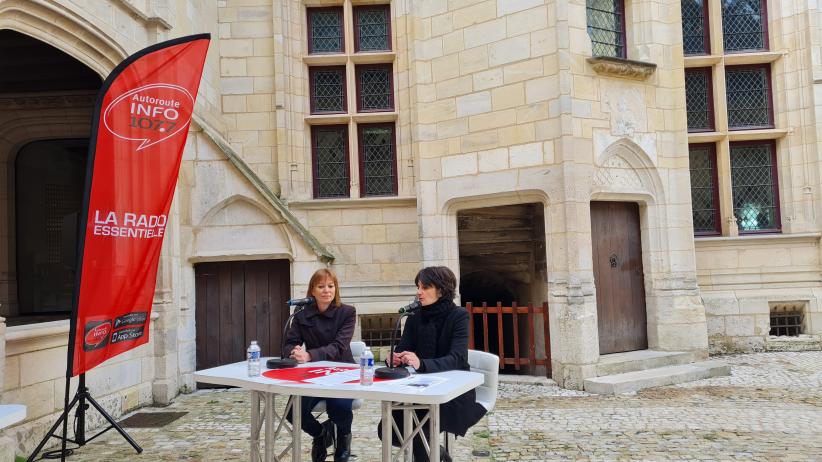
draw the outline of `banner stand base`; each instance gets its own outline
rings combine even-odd
[[[43,453],[43,459],[59,459],[64,460],[76,450],[100,436],[112,428],[116,429],[131,446],[140,454],[143,450],[113,418],[90,394],[88,389],[85,385],[85,373],[79,375],[78,388],[69,405],[65,407],[60,416],[35,449],[33,453],[28,457],[27,462],[35,462],[37,456],[51,437],[62,441],[62,448]],[[90,438],[85,439],[85,414],[89,407],[87,401],[108,421],[110,425]],[[68,438],[65,429],[69,414],[76,405],[77,407],[75,414],[75,439]],[[55,432],[62,423],[64,428],[62,434],[55,434]],[[69,380],[67,377],[66,396],[66,401],[68,401]],[[72,448],[66,448],[67,441],[78,446]]]

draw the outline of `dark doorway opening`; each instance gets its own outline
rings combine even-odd
[[[5,276],[0,282],[0,316],[6,317],[8,325],[30,324],[67,318],[71,308],[76,260],[77,223],[84,185],[85,169],[94,98],[102,83],[101,77],[83,63],[52,45],[19,32],[5,29],[0,32],[0,96],[14,102],[0,116],[0,124],[17,128],[6,132],[0,144],[5,151],[0,154],[6,174],[0,180],[1,203],[0,212],[0,244],[5,250],[0,257],[0,271]]]
[[[530,203],[514,205],[463,210],[457,214],[460,261],[460,295],[463,306],[468,302],[480,307],[484,302],[495,307],[499,301],[503,306],[535,304],[540,306],[547,297],[547,268],[543,203]],[[515,327],[511,315],[503,315],[503,348],[509,352],[514,350],[512,332],[516,329],[520,337],[519,347],[525,351],[528,337],[525,316],[519,318]],[[484,350],[482,314],[474,314],[474,330],[475,348]],[[488,324],[489,351],[499,354],[498,340],[500,335],[496,322]],[[527,366],[518,370],[508,364],[501,372],[540,375],[545,375],[545,370],[530,370]],[[544,334],[537,334],[537,351],[544,351]]]
[[[31,316],[35,319],[42,316],[67,314],[71,312],[73,290],[77,260],[76,249],[86,169],[88,145],[88,139],[72,140],[48,140],[29,143],[19,151],[15,164],[15,201],[18,311],[21,316]]]
[[[0,61],[0,93],[15,93],[48,92],[75,90],[98,90],[102,84],[100,76],[75,58],[44,42],[16,31],[0,30]]]

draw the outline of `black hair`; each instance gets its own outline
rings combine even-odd
[[[448,267],[442,266],[433,266],[421,269],[415,277],[415,286],[421,283],[425,288],[432,285],[441,290],[441,299],[453,300],[455,296],[456,284],[456,278],[453,272]]]

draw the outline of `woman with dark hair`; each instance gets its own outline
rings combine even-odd
[[[307,297],[313,297],[315,301],[295,315],[288,333],[284,351],[299,363],[318,361],[332,361],[354,363],[350,345],[356,321],[356,312],[354,307],[342,304],[340,300],[338,280],[335,274],[326,268],[315,271],[309,282]],[[302,430],[313,436],[312,451],[312,462],[321,462],[327,458],[327,448],[334,445],[334,424],[337,428],[337,438],[334,462],[347,462],[350,456],[351,428],[353,417],[351,399],[326,398],[322,397],[303,397],[301,401]],[[320,424],[311,412],[317,402],[326,400],[326,408],[330,420]],[[286,418],[291,422],[291,411]]]
[[[419,315],[408,318],[400,341],[392,357],[393,366],[405,365],[413,367],[417,373],[432,373],[453,370],[470,370],[467,358],[469,315],[465,309],[454,304],[456,277],[448,267],[425,267],[416,275],[417,297],[422,306]],[[444,431],[462,436],[485,415],[486,409],[476,402],[475,392],[473,389],[440,406],[440,429]],[[414,438],[413,448],[414,462],[428,462],[429,458],[420,436]],[[402,411],[393,411],[394,420],[404,435]],[[451,460],[448,454],[441,450],[441,460]],[[391,444],[398,446],[400,442],[395,435]],[[418,415],[420,420],[428,411],[419,410]],[[384,423],[380,422],[377,433],[382,436],[381,428]],[[426,424],[424,431],[427,437],[429,430]]]

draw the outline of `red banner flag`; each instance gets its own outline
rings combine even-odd
[[[139,51],[118,65],[105,81],[98,96],[92,126],[83,210],[85,229],[79,244],[79,257],[69,345],[68,376],[76,376],[89,370],[107,359],[148,342],[150,317],[159,257],[182,156],[210,38],[210,34],[200,34],[167,41]]]

